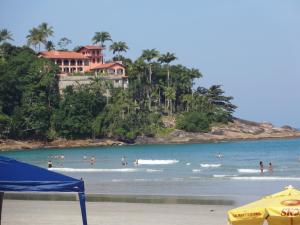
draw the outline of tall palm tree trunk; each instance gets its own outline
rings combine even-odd
[[[148,105],[149,103],[148,107],[151,112],[151,94],[150,94],[152,86],[152,72],[151,63],[149,66],[149,82],[150,84],[147,95],[148,95],[148,102],[149,100]]]
[[[151,86],[152,83],[152,68],[150,63],[149,68],[149,82]]]
[[[168,88],[170,85],[170,71],[169,64],[167,64],[167,78]]]

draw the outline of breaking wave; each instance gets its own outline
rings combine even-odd
[[[220,178],[231,177],[235,177],[238,175],[230,175],[218,174],[214,174],[213,177],[216,178]]]
[[[163,172],[163,170],[159,169],[146,169],[146,172],[152,173],[157,172]]]
[[[201,167],[206,168],[216,168],[221,166],[221,164],[200,164]]]
[[[179,162],[178,160],[152,160],[138,159],[138,165],[162,165],[175,164]]]
[[[260,181],[279,181],[283,180],[292,181],[300,181],[300,177],[232,177],[229,179],[236,180],[250,180],[257,181],[255,180]]]
[[[258,169],[237,169],[239,173],[259,173],[262,172]]]
[[[194,173],[198,173],[202,171],[201,169],[193,169],[192,172]]]

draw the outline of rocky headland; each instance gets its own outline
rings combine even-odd
[[[238,140],[251,140],[270,139],[293,138],[300,138],[300,131],[297,130],[289,126],[276,127],[272,124],[267,122],[259,123],[236,118],[230,123],[221,125],[217,125],[212,127],[211,132],[207,133],[197,133],[187,132],[180,130],[176,130],[164,136],[158,137],[139,137],[135,140],[137,144],[156,144],[179,143],[195,143],[216,142]]]

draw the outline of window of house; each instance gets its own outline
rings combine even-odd
[[[67,73],[69,73],[69,68],[64,68],[64,72]]]
[[[99,57],[97,60],[97,63],[101,62],[100,61]]]
[[[76,70],[76,68],[74,67],[71,68],[71,73],[74,73]]]
[[[118,69],[117,72],[118,75],[122,75],[123,73],[123,69]]]
[[[56,61],[57,65],[61,65],[62,63],[62,61],[60,59]]]
[[[113,69],[108,69],[107,73],[108,71],[108,74],[115,74],[115,70]]]
[[[89,66],[89,61],[87,60],[85,60],[84,63],[85,66]]]
[[[93,58],[92,63],[95,63],[95,59],[94,60]]]
[[[83,69],[82,67],[78,67],[77,69],[80,73],[81,71],[82,73]]]
[[[80,66],[82,65],[82,60],[77,60],[77,65]]]
[[[74,66],[76,62],[74,61],[76,60],[71,60],[70,63],[73,67]]]
[[[64,60],[63,63],[65,65],[69,65],[69,60]]]

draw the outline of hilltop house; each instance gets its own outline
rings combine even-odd
[[[125,73],[125,68],[121,61],[105,62],[103,56],[102,52],[103,48],[99,46],[88,46],[90,45],[82,47],[76,51],[44,51],[39,53],[39,57],[43,57],[52,60],[55,64],[59,66],[60,70],[60,83],[59,85],[61,90],[70,85],[83,84],[87,84],[91,82],[91,75],[94,76],[101,75],[107,80],[111,80],[114,87],[128,88],[128,78]]]

